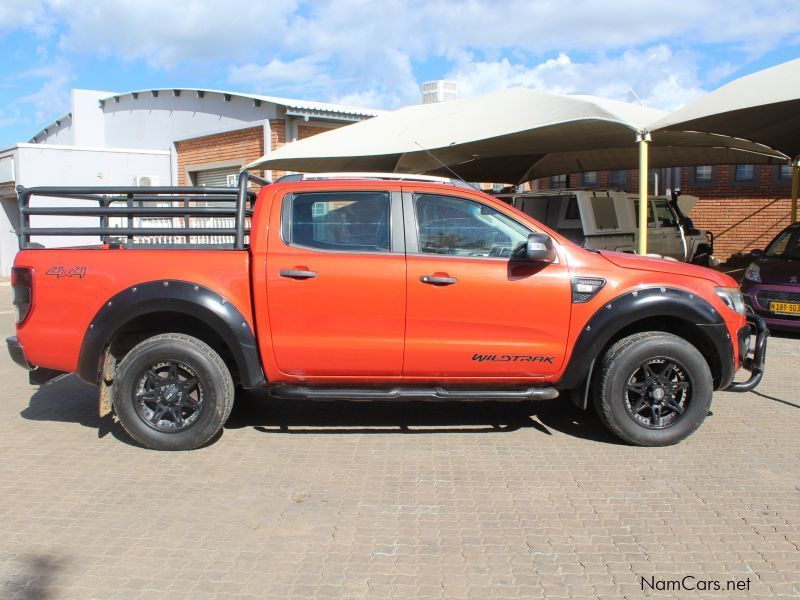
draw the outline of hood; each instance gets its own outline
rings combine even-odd
[[[666,259],[635,255],[627,253],[600,251],[601,255],[615,265],[622,268],[666,273],[689,277],[701,278],[713,282],[716,286],[727,287],[738,287],[735,281],[729,276],[709,268]]]
[[[767,258],[754,261],[759,267],[761,279],[763,283],[796,285],[800,286],[800,260],[786,260],[779,258]]]

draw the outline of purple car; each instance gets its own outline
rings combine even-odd
[[[786,329],[800,332],[800,223],[794,223],[779,233],[763,252],[758,250],[751,252],[754,260],[746,270],[741,286],[746,302],[756,314],[763,318],[770,329]]]

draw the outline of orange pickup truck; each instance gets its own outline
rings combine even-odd
[[[149,449],[188,450],[205,444],[223,428],[234,401],[235,387],[262,388],[278,398],[377,400],[552,400],[564,390],[581,409],[593,405],[608,428],[626,442],[644,446],[672,445],[692,434],[707,415],[714,390],[748,391],[761,381],[768,331],[759,317],[748,313],[734,279],[709,269],[660,259],[582,249],[519,211],[460,182],[431,177],[391,175],[289,175],[272,184],[244,171],[237,188],[20,188],[20,248],[13,271],[13,297],[17,312],[17,335],[7,340],[11,355],[38,385],[66,372],[98,386],[102,415],[112,411],[130,436]],[[97,243],[79,247],[43,248],[51,236],[91,236]],[[740,366],[750,371],[747,381],[733,382]]]

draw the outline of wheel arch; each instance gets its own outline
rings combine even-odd
[[[79,357],[77,373],[85,381],[97,385],[107,350],[124,352],[126,347],[148,337],[162,333],[184,333],[201,339],[220,353],[238,377],[240,384],[246,388],[258,387],[265,382],[254,332],[247,320],[229,300],[210,289],[190,282],[171,280],[162,280],[142,283],[123,290],[107,301],[94,317],[85,333]]]
[[[594,314],[584,326],[574,346],[567,368],[557,385],[558,389],[580,389],[584,393],[579,397],[573,394],[574,402],[585,409],[587,402],[587,393],[595,363],[619,339],[643,331],[663,331],[675,334],[693,344],[705,357],[714,378],[714,389],[723,389],[733,380],[733,345],[725,322],[716,309],[696,294],[675,288],[654,287],[641,289],[626,293],[608,302]]]

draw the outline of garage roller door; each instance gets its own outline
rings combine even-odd
[[[195,185],[207,187],[236,187],[230,179],[235,181],[235,177],[229,176],[237,176],[239,172],[239,168],[235,167],[226,167],[228,168],[213,169],[197,171],[194,176]]]

